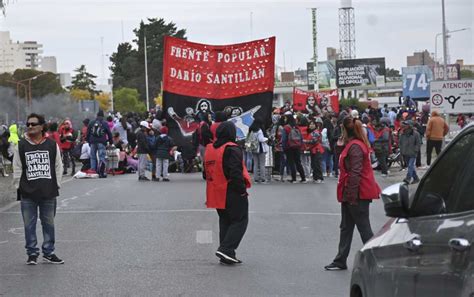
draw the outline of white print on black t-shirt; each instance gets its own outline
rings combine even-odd
[[[51,179],[51,175],[50,160],[49,151],[34,151],[25,153],[26,167],[26,176],[27,180],[46,179]]]

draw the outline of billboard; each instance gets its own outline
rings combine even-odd
[[[402,67],[403,93],[404,97],[410,96],[413,99],[425,100],[430,98],[430,91],[429,87],[431,81],[438,81],[444,79],[444,66],[433,66],[421,65],[419,66]],[[447,66],[447,76],[448,80],[456,80],[460,79],[460,68],[459,64],[451,64]]]
[[[367,59],[358,59],[336,60],[336,84],[339,88],[363,86],[377,86],[377,80],[381,81],[381,77],[385,78],[385,58],[369,58]]]
[[[456,81],[432,81],[430,88],[430,100],[433,108],[437,109],[441,112],[450,114],[463,113],[474,113],[474,80],[458,80]]]
[[[293,110],[309,114],[313,113],[328,112],[339,112],[339,95],[337,89],[333,90],[328,90],[316,92],[317,91],[307,91],[296,88],[294,88],[293,93]]]
[[[165,36],[163,72],[163,108],[168,117],[168,125],[170,134],[178,145],[188,143],[193,133],[199,125],[200,120],[210,114],[213,118],[216,111],[227,111],[231,116],[230,120],[236,124],[238,139],[246,138],[249,127],[256,116],[265,121],[270,121],[270,116],[273,98],[274,78],[275,37],[236,44],[217,46],[195,43],[181,39]]]
[[[429,98],[430,94],[430,90],[429,85],[433,78],[433,73],[429,66],[425,65],[418,66],[402,67],[403,92],[403,96],[405,97],[409,96],[413,99],[425,99]]]

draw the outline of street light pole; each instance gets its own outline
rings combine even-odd
[[[443,35],[442,31],[441,33],[437,33],[435,37],[435,59],[437,63],[438,58],[438,54],[437,46],[438,42],[437,41],[439,36]],[[451,33],[459,32],[463,31],[470,30],[470,27],[466,27],[461,29],[449,31],[446,32],[447,36],[447,38],[449,38]]]
[[[442,0],[442,23],[443,43],[443,58],[444,72],[443,72],[445,82],[447,79],[447,34],[446,29],[445,10],[445,0]]]
[[[145,67],[145,78],[146,96],[146,103],[147,111],[151,110],[150,109],[149,102],[149,98],[148,81],[147,56],[147,48],[146,37],[146,33],[145,31],[144,42],[144,49]]]
[[[16,86],[17,102],[17,104],[16,119],[18,123],[20,117],[19,115],[20,113],[20,97],[19,93],[20,89],[20,85],[24,87],[25,97],[26,101],[28,95],[27,86],[20,81],[6,80],[7,82],[14,83]]]

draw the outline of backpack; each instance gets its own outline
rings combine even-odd
[[[95,121],[92,127],[91,131],[91,135],[97,138],[101,138],[104,136],[105,132],[101,121]]]
[[[256,133],[252,131],[248,135],[245,142],[245,147],[247,152],[256,153],[258,153],[259,149],[259,142]]]
[[[301,131],[296,127],[292,127],[288,136],[288,147],[293,149],[294,148],[299,149],[301,148],[303,144]]]
[[[368,140],[370,144],[373,144],[375,140],[375,137],[372,131],[368,127],[364,128],[366,129],[367,133]]]

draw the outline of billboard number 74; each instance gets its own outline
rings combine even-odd
[[[406,67],[402,68],[403,88],[403,97],[409,96],[412,98],[426,98],[426,99],[430,97],[430,83],[433,79],[433,74],[431,69],[427,66],[414,66],[410,67]]]

